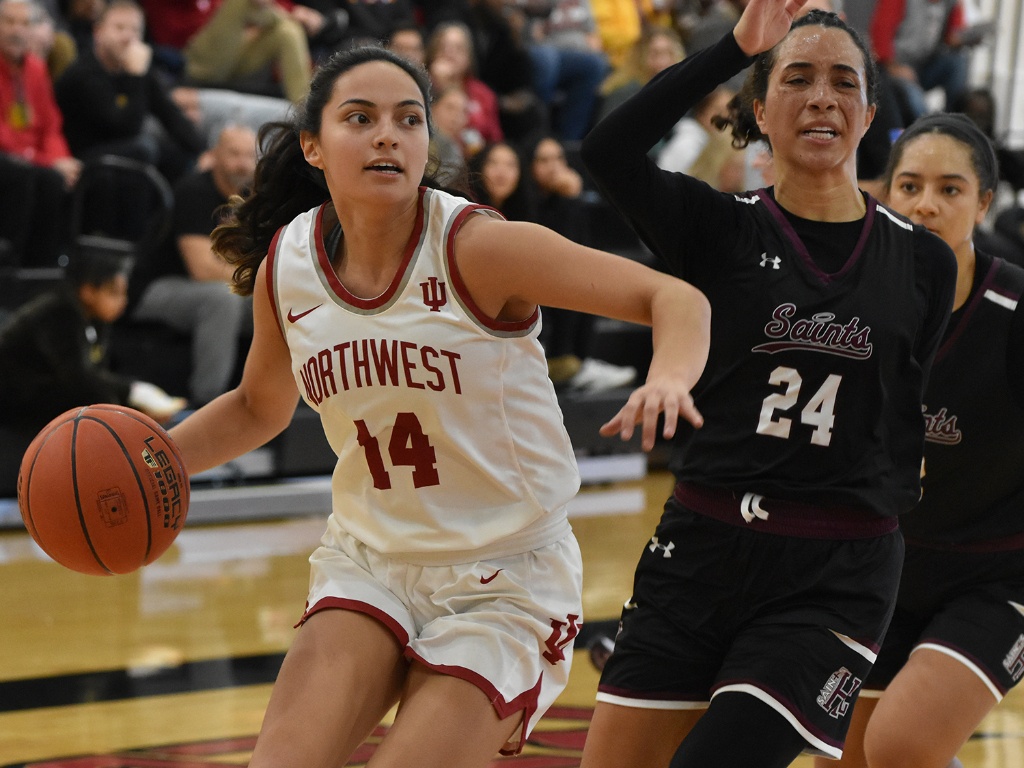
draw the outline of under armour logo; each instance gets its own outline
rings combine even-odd
[[[422,290],[424,304],[429,307],[431,312],[440,312],[440,310],[447,302],[446,283],[438,281],[437,277],[431,275],[428,280],[419,284]]]
[[[781,257],[769,257],[766,252],[762,254],[760,265],[761,267],[765,267],[771,263],[772,269],[776,270],[780,269],[781,261]]]
[[[674,543],[670,541],[666,544],[660,544],[657,536],[652,536],[650,544],[648,548],[652,553],[659,549],[663,550],[663,558],[671,558],[671,550],[674,549]]]
[[[747,492],[743,495],[740,506],[740,512],[746,523],[752,522],[756,518],[763,520],[767,520],[770,514],[759,506],[764,497],[761,495]]]

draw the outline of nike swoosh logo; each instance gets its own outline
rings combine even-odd
[[[322,306],[322,304],[318,304],[318,305],[297,314],[294,313],[293,310],[289,310],[287,318],[290,323],[294,323],[296,322],[310,313]]]
[[[480,584],[488,584],[496,578],[497,576],[503,569],[498,569],[495,573],[488,577],[480,576]]]

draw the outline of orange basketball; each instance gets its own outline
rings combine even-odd
[[[71,409],[49,423],[33,440],[22,459],[18,481],[18,498],[21,515],[30,534],[47,555],[65,567],[83,573],[100,575],[128,573],[154,561],[169,548],[185,522],[189,500],[189,483],[182,458],[167,432],[149,416],[125,406],[97,405]]]

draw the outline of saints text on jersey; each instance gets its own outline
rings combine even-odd
[[[870,326],[861,326],[859,317],[855,316],[846,322],[837,321],[835,313],[819,312],[807,318],[797,318],[797,306],[792,303],[782,303],[773,312],[771,321],[764,326],[764,333],[773,340],[753,347],[753,351],[772,353],[796,349],[812,350],[857,359],[866,359],[872,354],[872,345],[869,341]]]

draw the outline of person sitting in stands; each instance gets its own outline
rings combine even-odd
[[[52,85],[45,62],[29,50],[31,28],[36,8],[33,0],[0,0],[0,238],[6,241],[9,258],[22,265],[56,267],[64,244],[64,231],[54,220],[60,221],[67,205],[68,191],[77,180],[82,165],[70,153],[62,128],[62,116],[54,98]]]
[[[189,380],[191,400],[203,405],[228,389],[238,356],[241,336],[251,336],[251,302],[230,290],[233,268],[212,251],[210,235],[219,221],[217,211],[234,195],[240,194],[251,185],[256,162],[256,134],[249,128],[229,124],[222,131],[211,153],[211,169],[187,175],[175,186],[173,219],[169,237],[153,258],[139,265],[130,314],[132,321],[159,322],[192,337],[192,367]]]
[[[105,253],[72,258],[65,271],[68,284],[22,305],[0,329],[0,367],[5,373],[0,379],[0,400],[6,404],[0,412],[0,426],[31,437],[56,416],[74,407],[100,403],[129,405],[164,423],[187,405],[183,398],[170,396],[153,384],[132,380],[114,373],[108,366],[108,339],[110,326],[126,309],[130,262],[122,256]]]

